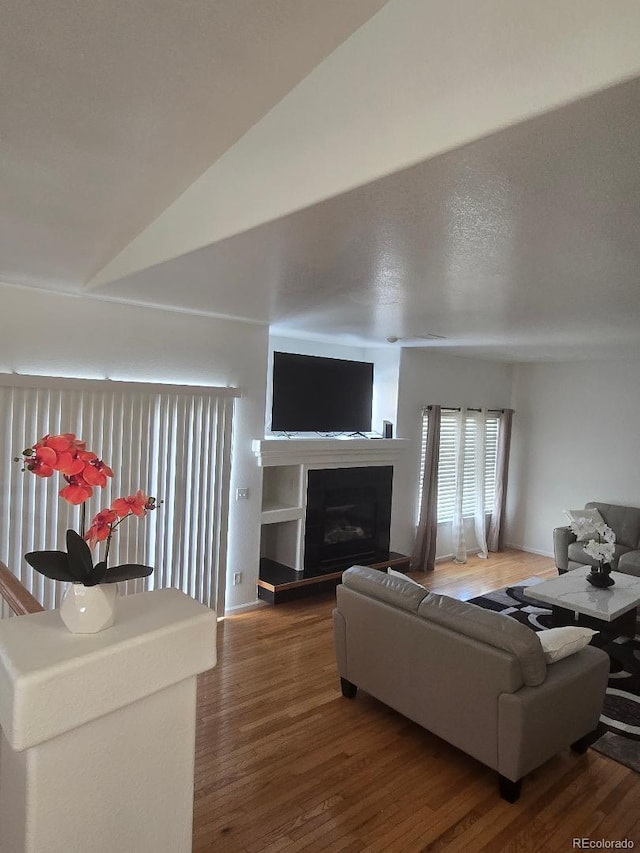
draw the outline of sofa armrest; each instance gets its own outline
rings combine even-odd
[[[564,572],[568,571],[568,549],[570,544],[576,541],[576,537],[569,527],[565,527],[555,528],[553,532],[553,538],[555,561],[556,566],[558,570]]]
[[[548,666],[546,680],[542,685],[522,688],[513,694],[502,694],[499,699],[498,740],[498,772],[507,778],[516,781],[574,742],[588,734],[596,728],[602,709],[609,673],[609,659],[605,651],[589,646],[579,652]]]

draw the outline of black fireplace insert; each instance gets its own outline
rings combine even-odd
[[[307,506],[305,532],[305,568],[314,568],[320,566],[332,567],[348,560],[364,559],[378,555],[384,560],[389,551],[393,467],[389,466],[362,467],[313,470],[308,472]]]

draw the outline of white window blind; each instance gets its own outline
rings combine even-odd
[[[459,414],[455,411],[442,409],[438,474],[438,522],[452,521],[456,495],[455,457],[456,421]],[[475,505],[475,444],[476,414],[470,411],[465,418],[465,441],[462,509],[464,517],[473,517]],[[494,500],[499,413],[489,412],[486,419],[485,436],[486,445],[485,468],[485,505],[489,512]],[[423,417],[422,432],[420,474],[420,484],[422,482],[425,467],[428,421],[426,413]]]
[[[164,503],[143,519],[129,518],[114,532],[109,557],[109,565],[131,562],[153,566],[152,576],[118,585],[123,593],[175,586],[213,609],[223,609],[226,568],[226,544],[233,398],[240,393],[234,389],[197,388],[129,383],[49,379],[45,377],[0,377],[0,557],[47,609],[58,606],[65,587],[34,572],[23,558],[31,550],[64,549],[67,528],[80,529],[80,509],[67,504],[57,494],[65,484],[58,472],[46,480],[20,471],[21,465],[11,460],[44,435],[73,432],[113,469],[114,476],[105,489],[96,489],[87,504],[87,522],[120,495],[134,494],[138,487]]]

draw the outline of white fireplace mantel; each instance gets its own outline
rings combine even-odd
[[[252,441],[252,449],[261,467],[296,465],[304,465],[314,468],[323,468],[370,465],[393,465],[409,443],[407,439],[323,438],[289,439],[282,438],[272,438]]]

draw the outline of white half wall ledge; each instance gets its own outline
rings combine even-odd
[[[0,627],[0,848],[7,853],[108,853],[191,853],[192,841],[197,675],[216,664],[216,613],[175,589],[164,589],[120,598],[114,626],[96,635],[73,635],[63,626],[58,610],[4,620]]]
[[[12,750],[21,751],[61,735],[214,667],[216,663],[216,613],[176,589],[163,589],[118,598],[115,626],[95,635],[71,634],[63,624],[56,609],[0,622],[0,726]]]

